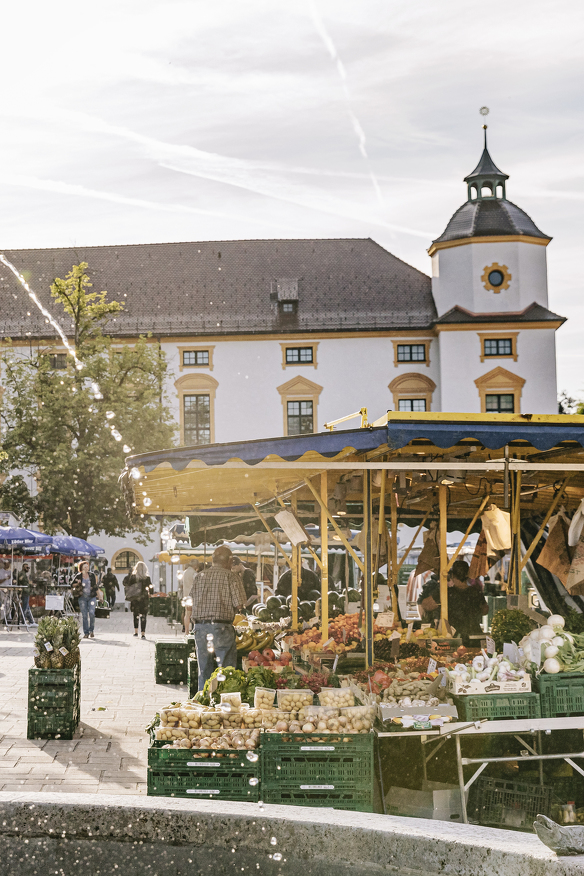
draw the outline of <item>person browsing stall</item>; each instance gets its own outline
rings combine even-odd
[[[239,575],[242,581],[246,596],[246,606],[249,610],[253,604],[259,602],[257,585],[254,572],[242,563],[239,557],[233,557],[232,571]]]
[[[195,577],[201,568],[198,560],[193,557],[189,562],[183,574],[181,585],[182,594],[180,597],[184,608],[183,623],[183,630],[188,636],[191,628],[192,602],[190,594],[192,589]]]
[[[72,595],[78,598],[79,609],[81,613],[82,619],[84,638],[94,638],[95,611],[97,602],[98,581],[94,573],[89,571],[89,563],[83,560],[79,565],[79,570],[72,583]]]
[[[231,550],[223,545],[214,550],[212,567],[205,570],[195,577],[191,591],[193,619],[198,667],[198,682],[199,692],[203,689],[205,683],[214,671],[216,658],[218,665],[236,667],[237,660],[236,639],[233,623],[236,613],[242,611],[246,601],[245,591],[240,576],[231,571],[233,557]]]
[[[483,631],[480,626],[482,616],[488,613],[488,605],[484,597],[482,590],[469,580],[469,566],[465,561],[459,560],[454,562],[448,576],[448,619],[450,626],[456,630],[456,634],[461,637],[465,646],[470,645],[470,635],[481,635]],[[418,604],[422,610],[422,621],[432,623],[435,619],[440,618],[440,584],[437,576],[432,576],[424,586],[418,600]]]

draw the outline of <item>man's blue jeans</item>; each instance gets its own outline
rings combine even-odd
[[[205,623],[203,624],[195,624],[194,630],[198,668],[198,690],[202,691],[205,683],[215,670],[215,660],[218,666],[226,667],[230,666],[236,668],[237,658],[236,640],[234,626],[230,623]]]
[[[78,601],[79,607],[81,614],[83,626],[83,631],[84,635],[88,635],[94,631],[95,613],[96,605],[97,601],[96,597],[79,596]]]
[[[29,606],[29,593],[25,591],[22,593],[21,598],[22,609],[25,622],[34,623],[34,618],[32,614],[31,610]],[[20,623],[20,617],[17,622]]]

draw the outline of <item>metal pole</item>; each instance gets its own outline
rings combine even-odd
[[[301,576],[301,547],[292,545],[292,563],[291,570],[292,582],[291,591],[292,599],[291,604],[292,630],[297,631],[299,627],[298,622],[298,593]],[[294,493],[291,498],[292,509],[295,516],[297,516],[297,497]]]
[[[328,518],[325,510],[321,505],[320,524],[321,556],[321,634],[323,643],[328,640],[328,627],[329,611],[328,600],[329,580],[328,557]],[[328,476],[326,471],[320,475],[320,489],[322,502],[326,508],[328,497]]]
[[[439,525],[440,583],[441,623],[441,634],[445,635],[447,631],[444,622],[448,620],[448,567],[447,544],[447,486],[444,484],[439,484],[439,514],[440,518]]]
[[[395,475],[391,478],[390,489],[391,529],[391,585],[390,590],[392,598],[392,606],[395,615],[394,620],[401,620],[398,599],[398,571],[397,550],[398,546],[397,523],[397,503],[395,489]],[[388,584],[389,582],[389,556],[388,558]]]
[[[463,769],[461,755],[460,737],[457,734],[454,738],[456,751],[457,769],[459,785],[461,797],[461,804],[463,823],[468,824],[468,820],[466,804],[466,795]]]
[[[374,663],[373,644],[373,627],[374,621],[373,617],[372,556],[372,514],[371,491],[371,470],[366,470],[363,475],[363,524],[365,531],[365,536],[363,600],[365,619],[365,639],[366,667],[370,666]]]

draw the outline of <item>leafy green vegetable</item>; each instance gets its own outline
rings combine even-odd
[[[573,633],[584,633],[584,614],[578,612],[571,608],[569,608],[565,616],[565,625],[564,629],[568,632]]]
[[[535,622],[525,615],[522,611],[515,609],[502,609],[494,614],[491,625],[491,635],[495,642],[497,651],[501,651],[504,643],[520,642],[523,637],[531,632],[536,626]]]
[[[247,683],[246,675],[243,671],[230,667],[218,667],[206,682],[202,692],[198,693],[195,698],[197,702],[200,702],[205,705],[209,705],[211,697],[211,682],[219,676],[224,676],[213,693],[213,696],[218,699],[221,693],[241,692],[243,700],[245,698]]]

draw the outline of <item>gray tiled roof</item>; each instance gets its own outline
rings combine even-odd
[[[73,264],[87,261],[94,291],[107,290],[110,296],[125,303],[124,313],[108,324],[108,334],[129,337],[150,331],[160,335],[258,333],[290,331],[347,331],[430,327],[437,316],[429,277],[397,258],[370,239],[261,240],[175,243],[5,251],[5,255],[23,273],[46,307],[67,328],[61,308],[52,301],[49,289],[54,277],[64,277]],[[10,272],[0,265],[0,331],[3,336],[55,337],[55,332],[40,314]],[[292,317],[279,316],[275,281],[282,278],[298,280],[298,311]]]
[[[454,307],[435,321],[436,325],[476,323],[517,322],[528,322],[558,321],[565,322],[566,318],[559,315],[534,302],[522,312],[480,313],[474,313],[459,306]]]
[[[445,230],[433,243],[466,238],[503,235],[508,236],[525,235],[550,240],[549,236],[540,231],[528,214],[511,202],[504,199],[484,199],[473,201],[468,201],[464,204],[454,213]]]

